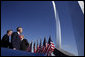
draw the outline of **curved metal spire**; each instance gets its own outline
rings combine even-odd
[[[52,3],[54,11],[56,23],[56,40],[57,48],[61,48],[61,30],[59,17],[57,13],[58,13],[56,9],[56,6],[54,1],[52,1]]]

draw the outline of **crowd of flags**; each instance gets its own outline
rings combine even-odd
[[[51,56],[51,53],[54,51],[55,47],[55,46],[51,38],[51,37],[50,35],[48,42],[46,41],[46,37],[44,37],[44,39],[43,44],[41,39],[40,38],[40,42],[39,44],[37,39],[37,42],[33,42],[35,43],[31,42],[28,48],[27,49],[28,52],[32,52],[32,48],[33,50],[33,53],[42,53],[48,56]],[[37,46],[36,44],[37,43]],[[33,48],[32,47],[33,45]]]

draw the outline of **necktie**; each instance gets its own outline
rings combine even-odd
[[[21,36],[19,35],[20,40],[21,40]]]

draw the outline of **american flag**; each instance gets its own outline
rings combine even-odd
[[[50,45],[51,45],[51,51],[54,51],[55,47],[54,43],[52,41]]]
[[[39,53],[39,48],[38,39],[37,41],[37,48],[36,52]]]
[[[47,50],[47,44],[46,37],[44,37],[43,45],[42,52],[43,53],[45,54]]]
[[[40,39],[39,51],[39,53],[42,53],[42,40]]]
[[[33,45],[34,51],[35,54],[36,52],[35,41],[34,43],[34,47]]]
[[[44,45],[43,48],[42,50],[44,51],[41,52],[45,54],[47,51],[47,42],[45,47]]]
[[[30,47],[30,52],[32,52],[32,44],[33,42],[31,40]]]
[[[47,55],[50,56],[52,55],[50,54],[54,51],[55,47],[55,46],[52,40],[51,41],[51,37],[49,37],[48,44]]]

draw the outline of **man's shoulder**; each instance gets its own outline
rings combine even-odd
[[[18,33],[17,32],[13,32],[12,35],[17,35]]]
[[[13,32],[13,34],[19,34],[17,32]]]
[[[8,36],[6,33],[4,36]]]
[[[9,37],[6,33],[3,37]]]
[[[6,33],[2,38],[2,40],[9,38],[9,37]]]

